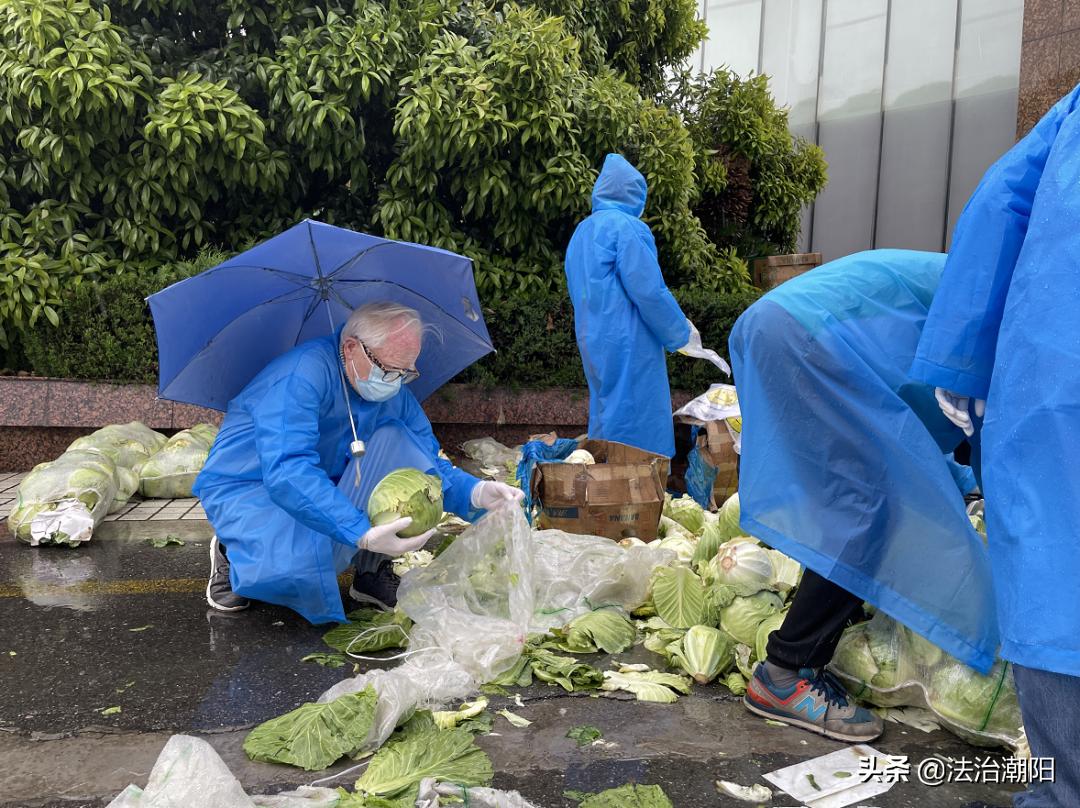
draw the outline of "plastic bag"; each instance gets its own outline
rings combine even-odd
[[[97,451],[108,456],[116,465],[125,467],[137,472],[148,459],[166,443],[167,437],[139,422],[136,421],[121,425],[109,425],[76,440],[68,447],[68,451],[77,450],[86,450]]]
[[[517,467],[521,457],[521,449],[508,447],[490,437],[486,437],[464,442],[462,448],[466,455],[478,463],[483,473],[501,482],[506,482],[513,485],[517,485]]]
[[[433,778],[425,778],[421,783],[416,808],[439,808],[443,806],[453,805],[457,806],[464,805],[470,808],[538,808],[527,801],[516,791],[505,791],[482,787],[464,788],[458,785],[438,782]],[[448,796],[449,800],[439,799]]]
[[[447,653],[479,683],[491,681],[514,664],[523,651],[533,612],[533,536],[522,511],[516,508],[502,508],[489,513],[462,534],[428,567],[416,570],[403,578],[398,595],[398,606],[415,622],[409,649],[437,648]]]
[[[201,808],[311,808],[332,808],[341,800],[337,789],[302,787],[296,791],[265,797],[250,798],[218,754],[208,742],[192,736],[174,735],[167,742],[154,765],[145,790],[129,784],[106,808],[176,808],[194,806]]]
[[[563,625],[579,615],[603,606],[617,605],[629,612],[646,602],[652,572],[657,567],[669,564],[676,558],[674,553],[652,544],[621,546],[607,538],[566,533],[558,530],[542,530],[533,534],[535,609],[530,628],[534,632],[545,632],[552,628]]]
[[[205,463],[216,434],[216,428],[208,424],[201,424],[190,429],[181,431],[168,440],[141,468],[139,489],[143,496],[149,498],[188,498],[193,496],[192,490],[195,480]]]
[[[76,500],[86,509],[93,521],[94,528],[105,518],[118,491],[116,465],[110,457],[97,451],[81,450],[69,450],[54,461],[36,466],[22,481],[17,490],[14,506],[8,518],[9,529],[18,539],[34,546],[41,544],[62,544],[75,545],[90,538],[89,534],[76,537],[68,535],[58,523],[55,529],[41,537],[34,537],[33,523],[36,518],[49,519],[47,513],[56,512],[62,502]]]
[[[872,619],[848,629],[841,639],[831,665],[855,697],[881,707],[915,706],[929,709],[942,725],[973,745],[988,746],[1015,746],[1020,737],[1022,721],[1010,664],[999,659],[987,675],[982,675],[883,613],[878,611]]]

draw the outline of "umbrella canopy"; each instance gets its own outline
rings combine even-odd
[[[305,221],[211,269],[170,286],[148,298],[155,325],[159,354],[159,397],[221,410],[273,359],[305,341],[327,334],[345,321],[353,309],[370,302],[391,301],[415,308],[433,332],[426,335],[418,363],[419,377],[408,386],[420,401],[462,370],[493,350],[475,289],[471,259],[441,249],[380,238],[310,220]]]

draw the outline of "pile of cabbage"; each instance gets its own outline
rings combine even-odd
[[[24,478],[17,491],[15,505],[8,518],[9,529],[20,540],[33,545],[75,545],[89,539],[89,535],[71,536],[50,516],[59,512],[81,512],[90,518],[95,529],[106,516],[124,507],[137,491],[146,497],[176,498],[192,496],[191,487],[206,458],[217,431],[213,425],[202,424],[179,433],[171,439],[137,421],[126,424],[107,426],[74,441],[58,459],[37,466]],[[44,536],[35,536],[46,522],[49,526]]]
[[[842,637],[831,667],[860,699],[879,707],[918,707],[932,710],[940,723],[973,745],[1016,745],[1020,738],[1022,722],[1010,665],[999,659],[987,675],[981,675],[909,629],[878,611],[871,620],[849,628]]]
[[[137,421],[122,425],[110,425],[78,439],[56,460],[38,465],[24,478],[17,491],[15,505],[8,518],[9,529],[19,540],[35,545],[42,544],[75,545],[87,539],[68,535],[61,527],[54,527],[42,537],[34,537],[33,532],[34,520],[43,520],[50,514],[60,511],[84,511],[92,520],[95,527],[109,514],[123,507],[139,487],[140,471],[153,454],[166,443],[166,437]]]
[[[173,436],[148,459],[140,470],[139,490],[143,497],[172,499],[192,497],[194,481],[202,469],[218,431],[217,427],[204,423],[182,431]]]
[[[653,573],[649,601],[636,611],[646,648],[662,656],[671,667],[682,670],[700,685],[719,679],[735,694],[743,694],[754,663],[764,658],[768,635],[783,622],[791,596],[801,577],[802,569],[795,561],[748,536],[739,528],[739,501],[736,493],[713,515],[688,497],[666,499],[660,526],[658,546],[675,554],[674,563]]]

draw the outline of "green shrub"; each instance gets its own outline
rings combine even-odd
[[[24,334],[22,342],[27,358],[37,374],[55,377],[157,384],[158,370],[156,341],[152,318],[144,298],[171,284],[192,276],[225,260],[228,254],[205,248],[193,261],[168,264],[153,272],[130,271],[95,282],[84,282],[77,288],[68,291],[64,299],[58,327],[41,320]]]

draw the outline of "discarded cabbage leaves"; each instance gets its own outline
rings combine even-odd
[[[661,567],[656,570],[652,585],[652,597],[658,616],[675,628],[686,628],[703,623],[706,616],[705,587],[701,580],[693,571],[686,567]]]
[[[632,647],[636,638],[636,630],[630,620],[614,609],[600,609],[579,616],[573,620],[563,629],[552,632],[558,638],[551,644],[560,650],[575,653],[593,653],[599,651],[611,654],[620,653]]]
[[[776,593],[769,591],[762,591],[748,597],[738,597],[727,607],[720,611],[720,627],[740,643],[753,647],[756,641],[757,629],[763,621],[783,609],[783,601]]]
[[[678,697],[676,692],[686,695],[690,694],[690,683],[688,678],[678,675],[651,670],[642,672],[629,669],[624,665],[617,671],[607,671],[603,672],[604,682],[601,688],[607,691],[622,690],[634,694],[637,700],[661,703],[674,703]]]
[[[645,785],[627,784],[617,788],[609,789],[586,798],[580,803],[579,808],[673,808],[673,804],[659,785]]]
[[[590,725],[581,725],[574,727],[568,731],[566,737],[575,741],[579,747],[586,746],[599,739],[602,738],[602,731],[595,727]]]
[[[347,694],[327,703],[307,703],[292,711],[257,726],[247,736],[242,746],[251,760],[291,764],[312,772],[323,770],[344,756],[352,753],[363,744],[373,723],[378,699],[373,687],[369,686],[360,692]]]
[[[683,496],[666,502],[663,508],[663,514],[677,522],[691,534],[697,536],[701,534],[705,526],[704,512],[700,505],[689,496]]]
[[[542,648],[530,648],[527,652],[532,673],[539,680],[560,686],[568,692],[598,689],[603,682],[603,672],[572,657],[561,656]]]
[[[348,615],[351,622],[339,625],[323,635],[323,641],[332,648],[345,653],[361,654],[382,650],[406,647],[408,640],[408,632],[412,626],[412,622],[405,613],[398,610],[388,612],[372,609],[358,609]]]
[[[420,713],[412,719],[375,754],[367,768],[356,783],[356,797],[374,796],[392,800],[400,800],[402,805],[412,805],[415,801],[421,780],[430,777],[464,786],[480,786],[489,784],[494,774],[489,757],[474,743],[474,735],[463,729],[440,730],[428,714]]]
[[[468,719],[474,718],[482,713],[487,707],[489,703],[488,698],[481,697],[471,702],[465,702],[459,706],[457,710],[439,711],[432,712],[432,720],[439,729],[452,729]]]

